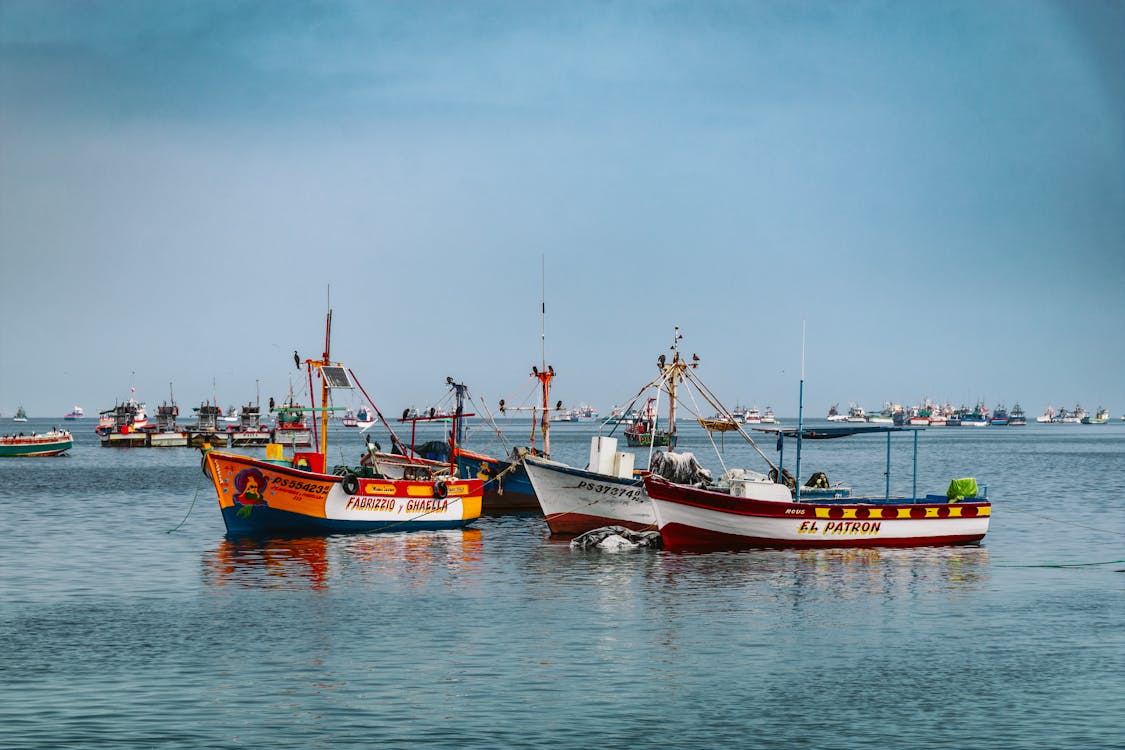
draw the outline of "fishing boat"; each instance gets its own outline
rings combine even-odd
[[[34,433],[30,435],[6,435],[0,436],[0,457],[32,457],[61,455],[73,447],[73,439],[71,433],[67,430],[52,429],[48,432],[40,434]]]
[[[312,429],[310,426],[303,407],[295,401],[294,393],[291,386],[287,401],[276,409],[276,420],[275,425],[271,433],[270,442],[295,447],[310,447],[313,443]]]
[[[829,409],[826,417],[827,421],[834,422],[843,422],[847,420],[847,415],[841,414],[839,411],[839,403],[834,403]]]
[[[208,445],[214,447],[227,444],[227,435],[225,430],[220,424],[220,419],[223,413],[221,407],[210,401],[203,401],[199,407],[193,407],[196,417],[196,422],[185,427],[188,437],[190,447],[201,448]]]
[[[771,406],[767,406],[761,418],[761,424],[776,424],[778,423]]]
[[[356,426],[365,429],[373,425],[376,421],[373,412],[365,407],[360,407],[356,413]]]
[[[990,426],[1007,426],[1009,423],[1009,415],[1007,410],[1003,404],[999,404],[993,412],[988,421]]]
[[[867,416],[864,408],[854,403],[852,403],[849,408],[849,412],[845,419],[846,422],[855,423],[863,423],[867,422]]]
[[[1009,426],[1027,426],[1027,421],[1026,414],[1018,402],[1013,407],[1009,413]]]
[[[1056,420],[1055,419],[1056,413],[1052,406],[1048,404],[1043,414],[1035,418],[1037,423],[1050,423]]]
[[[675,447],[675,424],[671,423],[671,429],[659,429],[659,421],[656,408],[656,398],[649,398],[637,417],[625,428],[624,433],[628,447]]]
[[[961,422],[961,426],[985,427],[989,425],[988,411],[983,402],[978,402],[975,407],[962,417]]]
[[[270,441],[270,431],[269,427],[261,423],[261,417],[260,402],[257,400],[240,407],[239,414],[239,424],[228,428],[228,442],[231,447],[247,447],[267,445]]]
[[[1094,417],[1084,416],[1081,420],[1081,424],[1106,424],[1110,419],[1109,410],[1103,407],[1099,407]]]
[[[928,408],[920,407],[913,407],[912,413],[906,422],[911,426],[918,427],[924,427],[929,426],[930,422],[931,412]]]
[[[155,427],[149,432],[147,444],[152,447],[187,447],[189,443],[187,432],[179,428],[177,424],[177,418],[179,414],[179,408],[174,399],[170,383],[170,390],[171,404],[167,400],[157,407]]]
[[[84,417],[84,411],[82,407],[75,405],[72,410],[72,411],[64,415],[63,419],[71,421],[83,419]]]
[[[1061,420],[1065,423],[1070,423],[1077,424],[1088,418],[1088,413],[1080,404],[1076,404],[1075,409]]]
[[[617,450],[618,440],[611,435],[592,436],[588,464],[583,469],[535,456],[526,456],[523,461],[552,535],[580,534],[603,526],[619,525],[635,531],[656,531],[656,517],[638,472],[634,470],[636,454]],[[634,402],[651,388],[668,395],[670,433],[667,443],[675,446],[676,407],[679,399],[678,390],[684,382],[693,385],[701,398],[720,415],[733,415],[699,380],[695,372],[699,359],[693,356],[690,362],[683,360],[678,350],[679,330],[676,326],[670,358],[662,354],[657,361],[659,375],[640,390]],[[668,478],[690,481],[710,480],[711,474],[701,467],[691,453],[675,453],[655,450],[650,444],[647,470]],[[714,421],[730,426],[749,441],[748,436],[737,420],[722,418]],[[741,470],[728,470],[719,481],[745,481]],[[648,398],[645,411],[655,419],[655,399]]]
[[[744,412],[743,419],[744,424],[754,425],[761,424],[763,421],[762,415],[759,409],[756,407],[751,407]]]
[[[346,532],[383,532],[462,528],[480,516],[482,480],[457,478],[455,464],[445,464],[440,470],[416,466],[407,477],[392,480],[369,465],[338,465],[329,470],[327,419],[331,391],[362,389],[350,367],[330,359],[332,310],[328,310],[324,351],[320,358],[303,360],[311,384],[316,377],[321,385],[320,406],[301,407],[311,413],[318,430],[312,451],[294,451],[286,458],[283,445],[275,442],[267,446],[265,460],[218,450],[204,452],[203,470],[212,480],[228,535],[311,534]]]
[[[143,447],[149,444],[147,429],[149,425],[144,404],[131,396],[126,402],[116,403],[113,408],[100,412],[101,418],[95,431],[101,438],[101,446],[106,447]]]
[[[358,421],[355,410],[347,409],[344,413],[341,419],[342,426],[347,427],[358,427]]]
[[[22,404],[17,408],[17,411],[13,419],[14,422],[19,422],[23,423],[28,421],[27,414]]]
[[[991,513],[986,487],[979,487],[973,479],[954,480],[944,495],[892,497],[889,490],[890,480],[889,440],[891,432],[910,431],[917,442],[918,429],[879,425],[777,430],[779,438],[817,439],[885,433],[888,439],[887,490],[883,497],[808,498],[799,486],[755,481],[725,487],[674,482],[660,476],[646,475],[644,482],[666,549],[718,549],[749,547],[829,547],[924,546],[979,542],[987,532]]]
[[[617,438],[594,435],[591,440],[591,457],[588,469],[581,469],[548,459],[529,455],[523,458],[524,466],[551,533],[558,535],[577,535],[603,526],[618,525],[637,531],[656,531],[655,515],[640,479],[633,475],[634,454],[616,451]]]

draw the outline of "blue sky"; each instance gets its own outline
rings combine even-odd
[[[0,413],[24,404],[34,417],[60,415],[77,403],[94,412],[128,396],[131,381],[151,405],[174,393],[188,407],[214,395],[225,405],[288,390],[293,352],[320,353],[328,287],[335,312],[334,355],[352,366],[383,410],[440,400],[449,374],[491,401],[520,396],[540,350],[540,266],[546,264],[547,348],[559,399],[608,409],[640,388],[679,324],[707,382],[726,400],[796,413],[803,320],[807,323],[806,407],[820,414],[832,403],[1019,401],[1033,415],[1049,403],[1125,410],[1125,9],[1121,2],[407,2],[0,2]]]

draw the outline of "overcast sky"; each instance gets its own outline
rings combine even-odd
[[[185,408],[215,396],[224,405],[284,395],[294,371],[291,353],[320,354],[329,287],[334,315],[333,355],[351,366],[383,410],[439,401],[449,374],[489,400],[520,398],[540,354],[541,263],[546,267],[546,345],[559,399],[610,409],[650,379],[678,324],[686,351],[701,357],[700,375],[726,400],[796,414],[803,320],[807,322],[806,408],[821,415],[833,401],[879,408],[884,401],[1019,402],[1034,416],[1048,404],[1125,410],[1125,10],[1123,2],[376,2],[0,1],[0,412],[59,417],[76,403],[94,413],[135,391],[152,406],[174,392]]]

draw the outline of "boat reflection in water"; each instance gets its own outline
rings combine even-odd
[[[441,576],[456,576],[460,582],[473,581],[480,568],[482,540],[480,529],[465,528],[456,530],[368,535],[347,535],[262,539],[249,537],[225,538],[203,556],[202,571],[205,581],[216,586],[302,590],[326,590],[337,578],[346,577],[348,587],[357,581],[392,580],[407,586],[421,586]],[[361,566],[363,573],[356,575],[356,566]]]
[[[826,598],[836,600],[857,598],[910,596],[925,591],[950,591],[986,583],[991,575],[988,548],[972,545],[907,548],[832,548],[789,550],[781,549],[751,549],[725,552],[660,554],[658,570],[666,586],[707,587],[746,586],[759,591],[763,582],[773,582],[774,598],[779,602]]]

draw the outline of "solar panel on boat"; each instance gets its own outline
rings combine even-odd
[[[322,366],[321,369],[325,382],[329,388],[345,388],[349,389],[353,387],[347,375],[345,368],[340,366]]]

